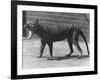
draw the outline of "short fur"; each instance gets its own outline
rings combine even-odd
[[[69,55],[66,56],[70,56],[73,52],[73,43],[75,45],[81,54],[79,57],[82,57],[82,51],[79,45],[78,40],[80,34],[83,38],[86,44],[88,54],[89,56],[89,51],[88,44],[85,37],[83,33],[79,28],[80,27],[77,27],[73,25],[69,24],[65,26],[56,26],[58,25],[50,26],[43,26],[39,24],[39,20],[38,19],[33,23],[35,24],[31,24],[31,23],[25,25],[25,29],[26,28],[30,30],[34,33],[38,35],[41,39],[40,55],[40,57],[42,57],[44,48],[45,48],[45,45],[48,44],[50,52],[51,58],[53,57],[53,53],[52,50],[53,46],[53,42],[65,40],[63,39],[67,39],[68,41],[69,46],[70,50],[70,51]]]

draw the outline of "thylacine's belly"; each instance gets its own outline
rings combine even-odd
[[[52,35],[48,35],[47,37],[47,34],[45,38],[44,36],[44,40],[47,41],[51,41],[53,42],[57,41],[61,41],[67,38],[67,34],[56,34]]]

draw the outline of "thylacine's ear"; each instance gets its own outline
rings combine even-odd
[[[37,24],[35,25],[39,24],[39,19],[36,19],[34,23],[35,24]]]

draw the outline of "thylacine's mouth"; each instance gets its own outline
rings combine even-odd
[[[28,31],[28,35],[27,38],[28,40],[31,39],[32,35],[32,31]]]

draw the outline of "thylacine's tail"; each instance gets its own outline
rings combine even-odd
[[[84,35],[82,31],[80,29],[80,34],[83,38],[86,44],[87,48],[88,56],[90,55],[89,50],[88,44]]]

